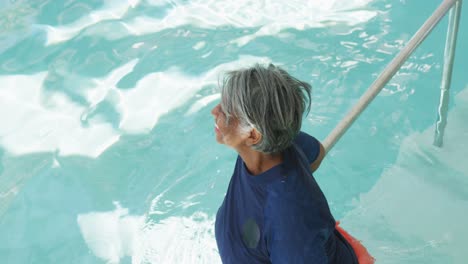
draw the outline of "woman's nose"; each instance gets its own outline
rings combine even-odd
[[[220,104],[218,104],[212,109],[211,114],[216,117],[218,115],[219,111]]]

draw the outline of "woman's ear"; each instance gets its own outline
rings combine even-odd
[[[253,128],[250,132],[249,137],[247,139],[247,145],[251,146],[254,145],[258,144],[262,139],[262,134],[255,128]]]

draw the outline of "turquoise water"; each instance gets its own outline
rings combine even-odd
[[[215,213],[223,198],[235,160],[235,152],[215,143],[211,110],[219,98],[217,84],[222,72],[258,62],[280,64],[295,76],[311,83],[314,88],[312,113],[304,120],[303,130],[323,140],[348,110],[436,7],[440,1],[353,0],[349,1],[245,1],[164,1],[160,0],[98,1],[20,1],[0,1],[0,263],[219,263],[213,227]],[[463,8],[444,148],[439,149],[431,146],[436,118],[447,18],[440,24],[329,154],[315,176],[325,192],[334,215],[350,233],[361,239],[380,263],[466,263],[468,236],[465,220],[468,216],[468,164],[464,159],[468,153],[468,82],[466,78],[468,51],[468,8]]]

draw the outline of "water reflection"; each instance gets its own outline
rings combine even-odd
[[[201,212],[197,212],[190,216],[184,217],[171,216],[158,222],[145,222],[146,216],[130,215],[127,209],[121,207],[119,203],[115,203],[116,210],[106,212],[93,212],[78,215],[77,222],[84,240],[95,256],[110,263],[118,263],[123,257],[130,257],[133,264],[134,263],[220,263],[216,243],[213,238],[214,232],[214,219]]]
[[[464,120],[468,120],[468,86],[456,96],[456,106],[449,114],[450,122],[447,127],[443,148],[437,148],[432,145],[434,130],[433,126],[421,133],[414,133],[403,140],[396,163],[384,171],[378,181],[368,193],[361,195],[356,209],[351,211],[344,217],[343,222],[358,238],[363,240],[373,254],[380,260],[390,263],[422,263],[430,260],[436,263],[463,263],[466,259],[465,241],[468,234],[464,221],[468,216],[468,164],[465,160],[467,147],[468,125]]]
[[[32,23],[35,17],[38,13],[36,9],[30,4],[23,1],[0,1],[0,54],[4,51],[13,46],[20,41],[27,37],[27,36],[33,32]]]
[[[283,30],[290,28],[300,30],[342,24],[351,26],[371,20],[378,12],[367,7],[374,0],[332,1],[291,1],[285,2],[257,1],[253,2],[248,0],[236,1],[204,1],[174,2],[170,6],[160,1],[149,1],[144,4],[158,6],[165,5],[167,9],[166,13],[161,17],[139,16],[135,17],[127,14],[130,9],[134,8],[140,4],[139,0],[121,2],[113,2],[106,5],[101,9],[93,12],[70,24],[61,26],[39,25],[47,34],[47,45],[55,44],[69,40],[84,30],[89,28],[85,34],[97,35],[111,39],[117,39],[132,35],[136,36],[145,35],[187,25],[192,25],[200,28],[213,29],[225,26],[230,26],[238,28],[258,28],[255,33],[247,35],[231,41],[241,46],[260,36],[271,36],[279,33]],[[104,21],[117,21],[111,24],[101,23]]]
[[[0,126],[0,144],[10,153],[14,155],[22,155],[30,153],[58,151],[62,155],[69,155],[76,154],[94,157],[98,156],[108,147],[117,141],[119,136],[109,124],[96,122],[88,127],[81,126],[80,117],[84,110],[84,107],[75,103],[60,93],[51,94],[47,99],[47,104],[44,104],[44,97],[42,85],[47,75],[46,71],[31,75],[22,75],[0,76],[0,118],[2,122]]]
[[[87,102],[83,105],[73,101],[62,91],[49,91],[45,94],[43,85],[48,73],[42,72],[32,75],[18,75],[0,76],[0,118],[3,122],[0,126],[0,144],[10,153],[14,155],[24,155],[30,153],[57,151],[59,155],[79,155],[97,157],[109,147],[119,140],[121,134],[136,133],[147,133],[152,130],[161,116],[182,105],[190,99],[202,88],[208,86],[217,86],[219,75],[223,72],[258,62],[270,62],[268,58],[249,56],[241,56],[237,61],[221,64],[198,76],[190,76],[173,67],[167,71],[151,73],[138,80],[134,88],[126,89],[117,89],[117,83],[134,69],[139,60],[133,60],[115,69],[103,78],[87,80],[76,76],[72,77],[76,82],[85,84],[79,92]],[[188,112],[192,114],[208,104],[215,97],[209,96],[197,103]]]
[[[46,45],[51,45],[63,42],[68,40],[79,34],[84,29],[103,21],[114,20],[118,20],[126,14],[130,8],[134,8],[141,0],[130,0],[126,1],[105,1],[105,5],[101,9],[92,11],[87,15],[65,26],[61,26],[55,27],[49,25],[37,24],[34,26],[43,30],[47,33],[47,38]]]

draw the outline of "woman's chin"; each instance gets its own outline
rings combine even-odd
[[[224,144],[222,136],[218,133],[215,134],[216,141],[220,144]]]

